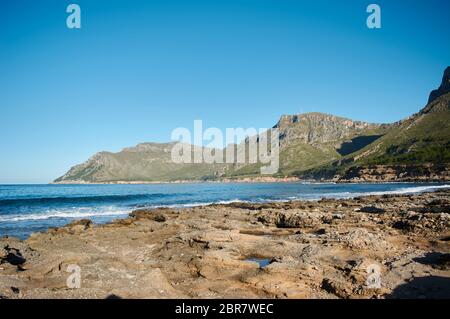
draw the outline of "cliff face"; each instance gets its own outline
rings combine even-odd
[[[275,126],[280,132],[280,138],[282,145],[289,145],[293,143],[304,143],[313,145],[331,142],[335,142],[365,133],[371,130],[378,130],[387,126],[352,120],[328,114],[320,113],[304,113],[306,114],[288,115],[283,115]]]
[[[354,121],[344,118],[328,114],[320,113],[304,113],[306,114],[288,115],[283,115],[280,119],[275,127],[280,130],[280,137],[283,142],[287,144],[295,142],[301,142],[309,144],[315,144],[332,142],[337,141],[367,132],[369,130],[377,130],[385,126],[378,124],[374,124],[358,121]]]
[[[441,84],[439,88],[431,92],[429,98],[428,103],[432,102],[441,96],[450,92],[450,67],[447,67],[444,73]]]

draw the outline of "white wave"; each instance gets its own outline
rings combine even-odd
[[[215,202],[218,204],[228,204],[241,202],[245,202],[245,201],[238,199],[235,199],[231,200],[227,200]]]
[[[446,189],[450,188],[449,184],[444,185],[431,185],[423,186],[407,187],[403,187],[396,189],[383,191],[363,192],[349,192],[351,191],[328,193],[310,193],[293,196],[288,197],[289,200],[301,200],[310,201],[318,200],[322,198],[331,198],[340,199],[353,198],[361,196],[381,195],[398,194],[411,194],[424,192],[433,191],[440,189]],[[282,202],[287,200],[267,200],[273,202]]]
[[[196,202],[192,203],[178,204],[164,206],[164,207],[173,208],[189,208],[194,207],[205,206],[213,204],[215,202]]]
[[[0,216],[0,222],[11,222],[22,221],[43,220],[55,218],[74,218],[72,219],[84,218],[100,216],[112,216],[127,215],[132,211],[119,210],[115,210],[93,211],[94,210],[86,211],[78,210],[76,211],[50,211],[43,213],[32,214],[18,215]]]
[[[394,190],[389,191],[371,192],[368,194],[373,195],[396,194],[407,194],[424,192],[437,190],[440,189],[446,189],[450,188],[450,187],[449,183],[445,185],[431,185],[427,186],[407,187],[401,188]]]
[[[195,207],[206,206],[214,204],[228,204],[238,202],[245,202],[242,200],[238,199],[234,199],[232,200],[224,200],[212,202],[200,202],[188,203],[180,204],[160,205],[153,205],[146,208],[188,208]]]
[[[329,198],[342,199],[353,198],[361,196],[381,195],[390,194],[411,194],[450,188],[450,183],[445,185],[433,185],[410,187],[404,187],[392,190],[367,192],[349,192],[351,191],[328,193],[311,193],[294,196],[290,196],[285,199],[265,199],[259,198],[256,200],[245,200],[235,199],[226,201],[206,202],[201,202],[181,204],[165,205],[153,206],[149,208],[160,208],[164,207],[171,208],[186,208],[204,206],[215,204],[226,204],[238,202],[252,203],[279,202],[281,203],[293,200],[316,201],[322,198]]]

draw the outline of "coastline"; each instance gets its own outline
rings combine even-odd
[[[266,175],[256,175],[229,177],[220,177],[212,179],[167,180],[155,181],[125,181],[121,180],[103,181],[98,181],[94,182],[82,180],[60,180],[51,182],[50,184],[77,184],[81,185],[86,184],[117,184],[121,185],[134,184],[176,184],[199,183],[287,183],[292,182],[315,183],[337,183],[341,184],[356,183],[408,183],[431,183],[450,182],[450,168],[447,164],[437,165],[430,163],[416,165],[374,165],[356,166],[348,168],[343,174],[336,174],[332,177],[328,176],[321,176],[317,173],[307,173],[298,176],[292,175],[281,177]]]
[[[450,178],[441,178],[431,179],[426,177],[414,179],[398,179],[376,180],[347,180],[325,179],[321,180],[313,179],[304,179],[292,177],[287,178],[256,178],[234,179],[206,180],[186,180],[164,181],[117,181],[97,182],[75,181],[51,182],[47,183],[50,185],[129,185],[162,184],[197,184],[206,183],[204,184],[213,183],[211,184],[220,183],[294,183],[298,182],[308,184],[372,184],[395,183],[442,183],[450,182]]]
[[[127,218],[100,225],[94,225],[88,220],[77,221],[63,227],[51,229],[44,233],[36,233],[23,241],[12,238],[0,238],[0,296],[7,298],[105,298],[112,295],[124,298],[353,298],[450,297],[449,287],[450,275],[449,260],[450,242],[450,189],[416,194],[363,196],[350,199],[324,199],[316,201],[293,201],[256,204],[241,202],[184,208],[137,209]],[[366,288],[367,267],[374,264],[381,269],[382,286],[376,289]],[[77,264],[82,272],[80,289],[67,289],[67,266]],[[418,290],[413,283],[418,280],[423,281]]]
[[[233,179],[204,180],[185,180],[163,181],[112,181],[98,182],[76,181],[70,181],[52,182],[48,183],[51,184],[74,185],[105,185],[114,184],[122,185],[145,184],[181,184],[214,183],[257,183],[296,182],[303,182],[314,181],[312,180],[306,180],[294,177],[282,178],[274,178],[272,177],[268,178],[260,177],[255,178]]]

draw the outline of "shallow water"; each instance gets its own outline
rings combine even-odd
[[[246,261],[254,262],[258,263],[260,268],[263,268],[267,266],[271,263],[271,259],[263,258],[247,258]]]
[[[312,184],[296,183],[201,183],[179,184],[111,185],[0,185],[0,237],[6,235],[25,238],[33,232],[46,230],[50,227],[61,226],[70,222],[75,219],[88,218],[97,223],[104,223],[116,218],[126,217],[133,209],[145,207],[189,207],[214,203],[227,203],[235,201],[263,202],[270,201],[285,201],[298,199],[313,200],[323,198],[344,198],[372,194],[401,193],[410,193],[434,190],[440,188],[450,188],[450,185],[440,184],[400,183],[370,184],[334,184],[328,183]]]

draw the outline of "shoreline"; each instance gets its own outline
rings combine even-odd
[[[51,182],[41,185],[135,185],[180,184],[218,184],[222,183],[226,184],[231,183],[273,183],[291,183],[314,184],[398,184],[416,183],[425,184],[431,184],[446,183],[450,182],[448,179],[424,180],[420,179],[414,180],[369,181],[342,181],[324,180],[320,181],[316,180],[294,179],[287,180],[283,179],[278,180],[216,180],[192,180],[170,181],[139,181],[129,182],[125,181],[103,182],[84,182],[80,181],[76,182]],[[26,184],[17,184],[20,185],[28,185]]]
[[[0,296],[6,298],[105,298],[112,295],[124,298],[393,298],[450,297],[450,265],[449,261],[450,241],[450,189],[412,194],[363,196],[350,199],[324,199],[313,201],[268,202],[256,204],[240,202],[185,208],[136,209],[128,217],[105,224],[94,225],[88,220],[79,220],[65,226],[34,234],[24,241],[11,238],[0,238]],[[382,287],[374,289],[365,286],[366,268],[374,263],[381,268]],[[66,282],[68,265],[79,265],[82,275],[80,289],[67,289]]]
[[[357,166],[349,168],[343,175],[337,174],[333,177],[320,177],[312,175],[292,175],[281,177],[266,175],[255,175],[228,177],[220,177],[213,179],[204,179],[153,181],[109,181],[89,182],[81,180],[54,181],[50,184],[172,184],[195,183],[274,183],[293,182],[316,183],[337,183],[341,184],[352,183],[381,183],[394,182],[429,183],[450,182],[450,167],[445,164],[441,167],[435,165],[430,163],[420,165],[377,165]]]
[[[227,200],[196,201],[174,204],[157,204],[124,208],[120,208],[116,211],[110,209],[108,214],[109,218],[104,218],[105,215],[103,211],[94,212],[90,211],[81,214],[76,211],[74,216],[70,216],[70,212],[65,212],[64,216],[59,216],[68,220],[64,223],[58,223],[53,225],[49,225],[44,229],[40,231],[44,232],[55,227],[63,227],[73,221],[84,219],[92,219],[95,224],[102,225],[107,224],[116,219],[121,219],[125,218],[136,209],[186,209],[219,205],[225,205],[241,203],[245,205],[280,204],[300,201],[301,202],[317,202],[323,200],[353,200],[363,197],[393,195],[411,195],[429,193],[440,191],[450,190],[450,184],[442,183],[414,183],[414,185],[409,185],[412,183],[395,183],[400,187],[390,190],[381,190],[345,192],[345,191],[330,193],[317,193],[308,197],[292,196],[282,199],[242,199],[238,197]],[[46,214],[34,213],[29,216],[25,214],[21,215],[9,215],[9,218],[0,216],[0,222],[7,222],[18,223],[19,226],[21,222],[32,222],[35,220],[45,220],[59,217],[58,213],[48,215]],[[6,236],[18,238],[25,241],[34,232],[32,228],[29,231],[25,229],[25,233],[19,234],[11,233],[0,236],[0,238]],[[317,185],[332,185],[329,183],[320,183]],[[98,222],[97,218],[103,216],[103,220]],[[360,183],[352,183],[356,186]],[[403,187],[402,184],[410,184]],[[374,183],[367,183],[368,186]],[[392,183],[382,183],[386,185]]]

